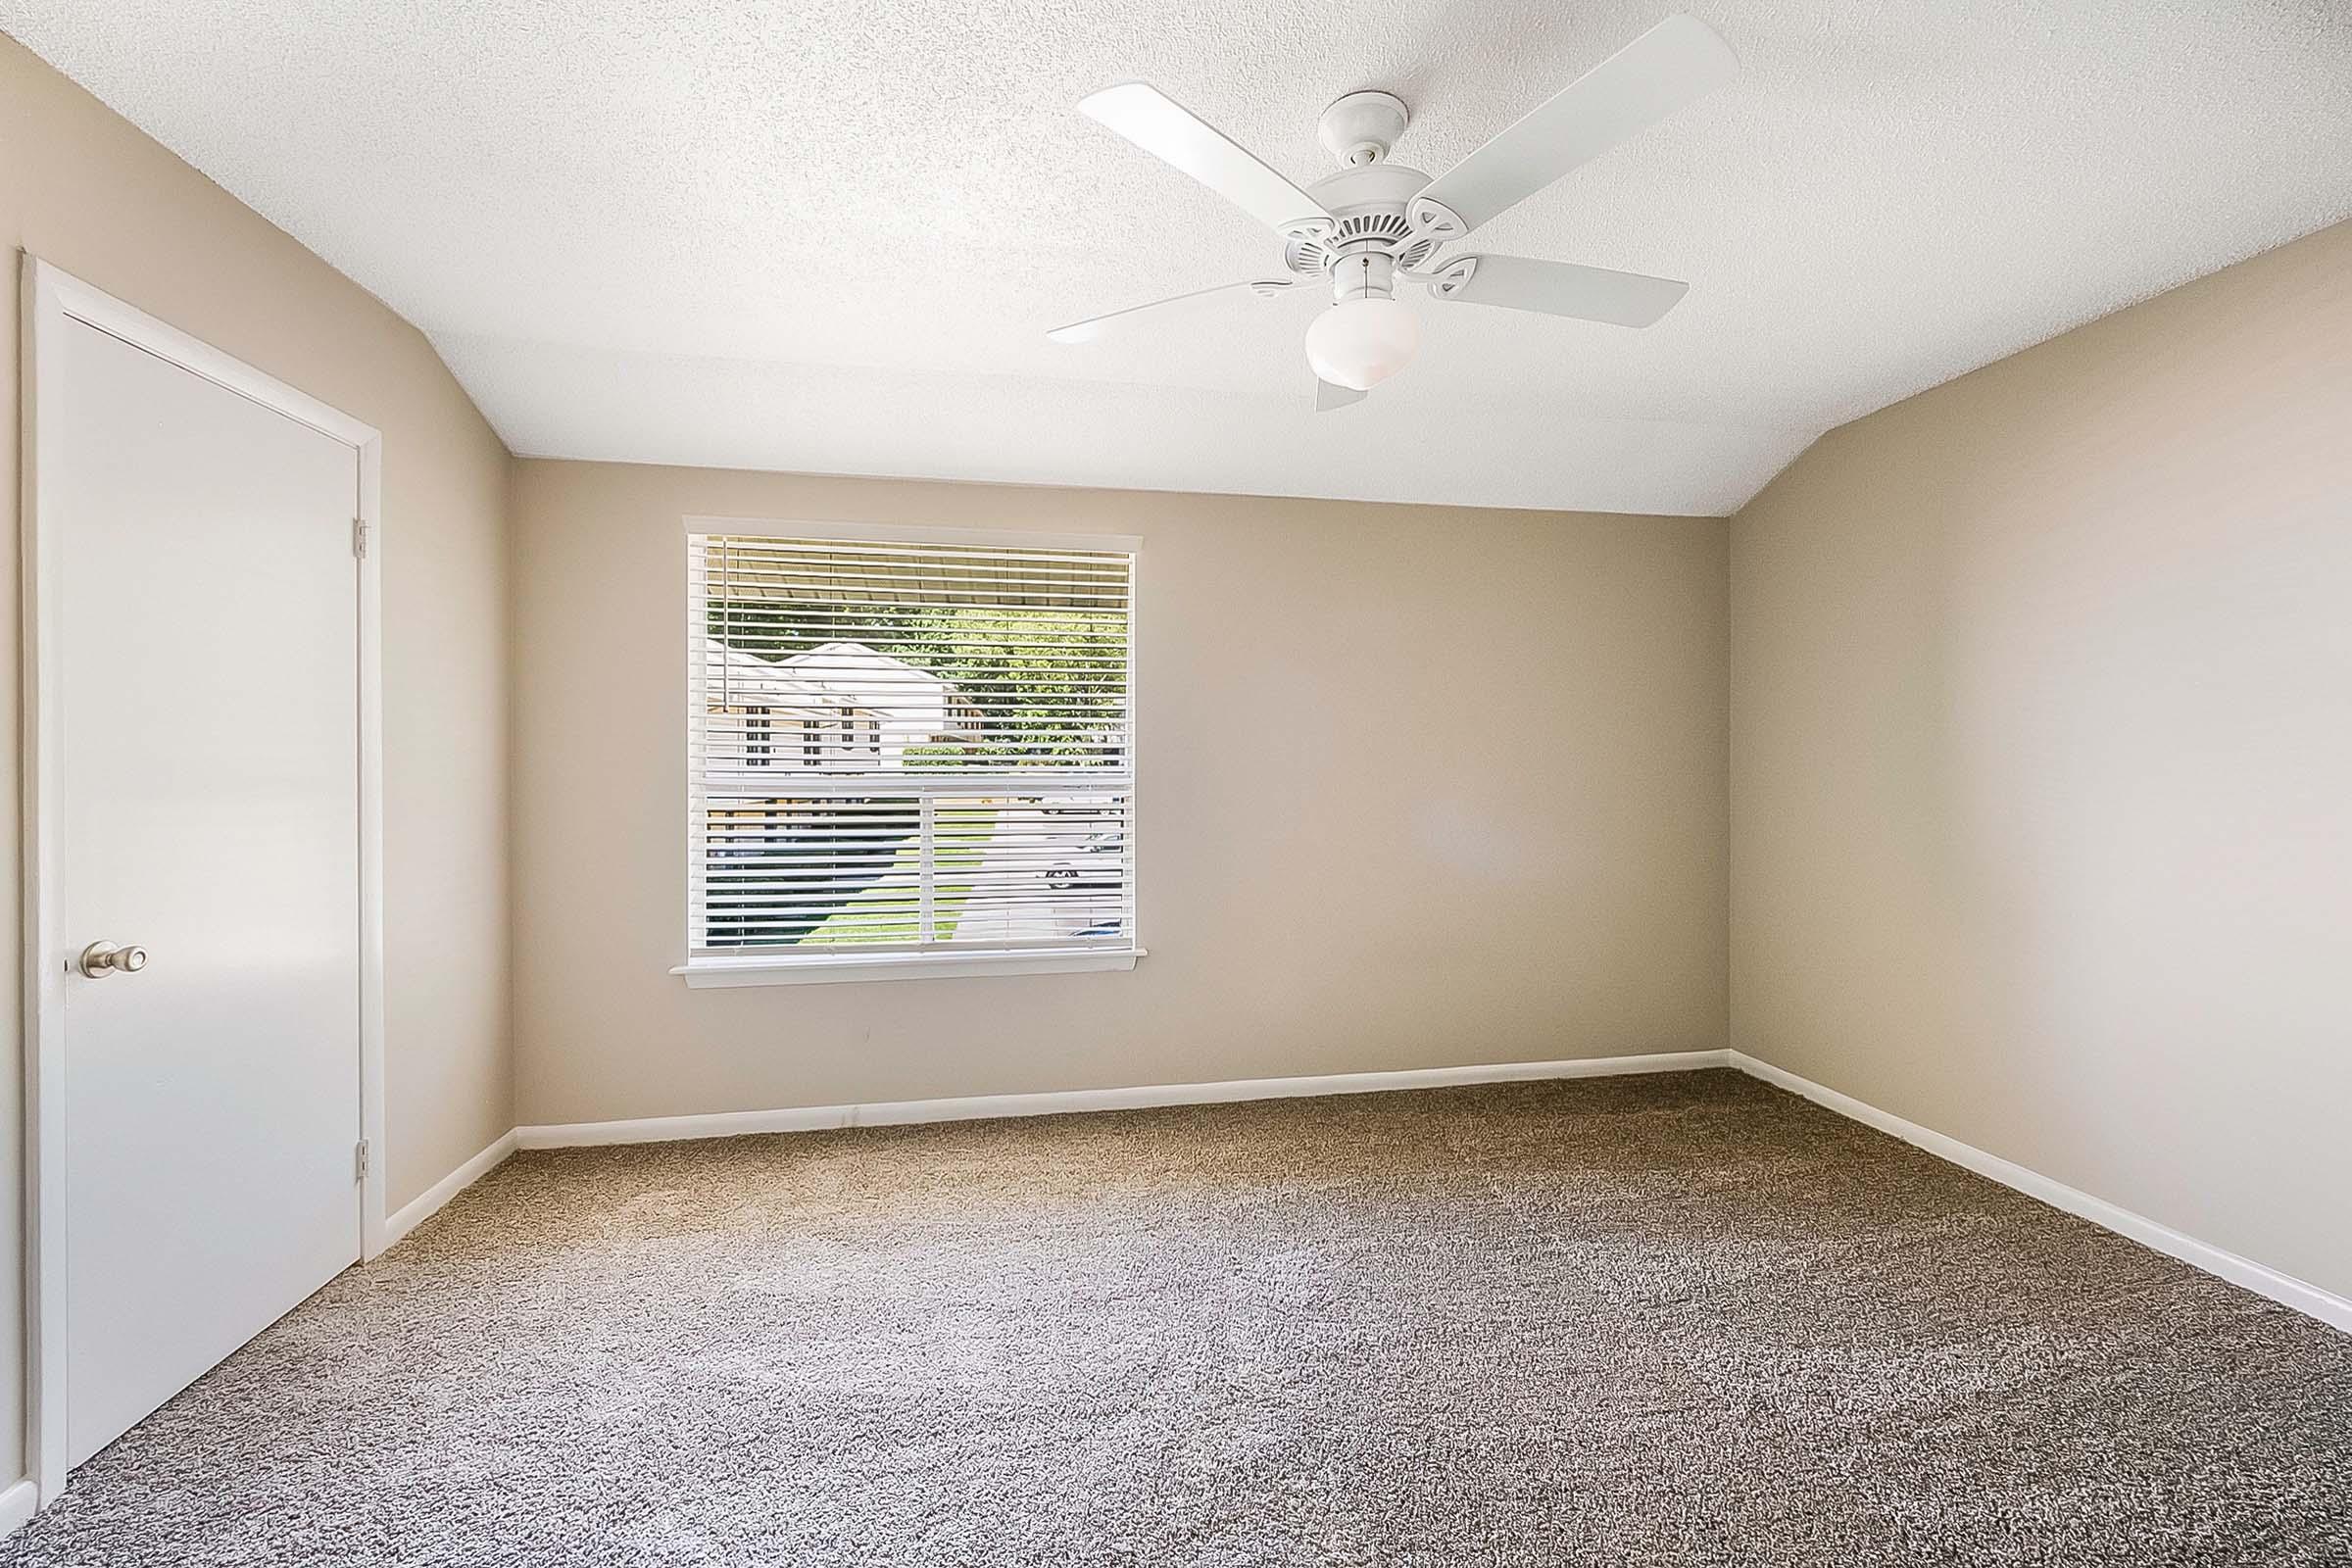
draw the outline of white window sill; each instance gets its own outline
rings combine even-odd
[[[1139,948],[1120,950],[1019,952],[962,955],[941,954],[897,954],[866,956],[778,957],[770,956],[696,958],[669,971],[694,989],[939,978],[961,976],[1043,974],[1132,969],[1147,951]]]

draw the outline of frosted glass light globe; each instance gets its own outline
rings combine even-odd
[[[1392,298],[1367,297],[1344,301],[1323,312],[1310,325],[1303,340],[1308,362],[1322,380],[1349,389],[1366,390],[1398,371],[1412,359],[1420,344],[1420,328],[1415,314]]]

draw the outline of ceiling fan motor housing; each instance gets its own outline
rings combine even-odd
[[[1286,243],[1285,262],[1293,271],[1311,276],[1330,271],[1344,259],[1368,252],[1383,254],[1395,264],[1412,270],[1428,260],[1444,239],[1418,227],[1408,210],[1413,197],[1431,181],[1422,172],[1382,160],[1341,170],[1310,186],[1308,191],[1336,220],[1326,231],[1294,236]]]

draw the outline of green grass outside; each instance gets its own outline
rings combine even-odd
[[[911,885],[875,889],[859,895],[799,939],[799,945],[912,942],[918,940],[919,918],[912,905],[919,895]],[[995,810],[958,808],[952,813],[956,827],[937,831],[936,862],[942,878],[954,867],[977,865],[995,832],[997,818]],[[934,888],[934,942],[951,939],[973,885],[940,880]],[[920,839],[910,837],[899,850],[882,880],[911,883],[919,877]]]

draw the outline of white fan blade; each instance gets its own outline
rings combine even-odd
[[[1719,35],[1692,16],[1674,14],[1570,84],[1424,188],[1417,199],[1438,202],[1461,221],[1461,237],[1605,150],[1729,81],[1738,72],[1739,60]]]
[[[1080,320],[1051,329],[1046,335],[1054,342],[1073,344],[1094,340],[1105,332],[1133,324],[1133,318],[1147,314],[1193,306],[1213,297],[1246,291],[1264,298],[1298,285],[1298,278],[1250,280],[1214,286]]]
[[[1332,216],[1308,194],[1243,148],[1149,84],[1133,81],[1101,90],[1080,101],[1084,113],[1230,200],[1277,231],[1287,231],[1314,220],[1328,225]]]
[[[1480,255],[1455,258],[1430,286],[1431,298],[1541,313],[1636,328],[1651,325],[1677,304],[1690,289],[1687,282],[1574,264],[1509,256]]]
[[[1348,406],[1361,401],[1368,395],[1367,391],[1345,387],[1318,379],[1315,412],[1328,412]]]

